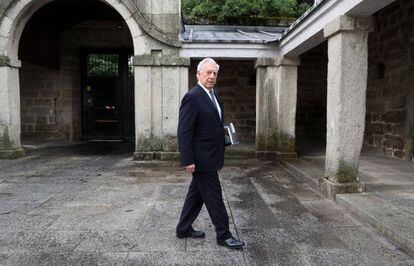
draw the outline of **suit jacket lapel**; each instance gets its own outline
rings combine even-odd
[[[217,117],[219,120],[220,122],[220,117],[217,109],[213,104],[213,103],[210,97],[204,90],[204,89],[197,84],[198,88],[199,91],[202,97],[207,103],[208,106],[216,113]],[[222,109],[220,102],[220,108]],[[218,100],[217,100],[218,102],[220,101]],[[217,98],[217,95],[216,96]]]

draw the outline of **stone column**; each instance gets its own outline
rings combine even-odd
[[[340,16],[327,25],[324,29],[324,35],[328,40],[328,68],[327,101],[327,139],[325,169],[325,177],[320,179],[321,190],[326,196],[333,198],[339,193],[362,192],[362,186],[358,179],[358,172],[359,158],[362,146],[365,124],[368,59],[368,33],[373,30],[374,20],[370,17],[358,17]]]
[[[20,61],[12,62],[7,56],[0,56],[0,159],[12,159],[24,156],[24,151],[21,147],[20,137],[21,133],[20,112],[20,99],[19,76],[18,68],[20,67]]]
[[[179,155],[177,141],[177,130],[179,110],[181,99],[188,90],[188,67],[190,63],[190,58],[142,55],[144,56],[135,56],[134,60],[135,68],[135,115],[136,149],[133,157],[138,160],[167,159],[177,159]]]
[[[295,127],[297,92],[297,67],[300,61],[296,58],[290,58],[283,57],[279,58],[259,58],[256,62],[257,75],[256,92],[256,156],[272,159],[276,159],[290,157],[296,157],[295,148]]]

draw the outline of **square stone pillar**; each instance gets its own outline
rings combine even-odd
[[[181,99],[188,90],[188,67],[190,63],[190,58],[158,56],[147,56],[135,56],[134,60],[135,70],[135,121],[136,143],[136,150],[133,157],[138,160],[167,159],[179,159],[177,136],[177,128]]]
[[[300,64],[298,58],[290,58],[283,57],[279,58],[259,58],[256,62],[257,77],[256,90],[256,156],[272,159],[276,159],[290,157],[296,157],[295,148],[295,127],[297,92],[297,66]]]
[[[11,63],[9,58],[4,56],[0,56],[0,159],[12,159],[24,156],[24,152],[21,146],[20,138],[21,136],[20,109],[20,99],[19,76],[18,68],[20,67],[20,62]]]
[[[370,17],[358,17],[340,16],[327,25],[324,29],[324,35],[328,40],[328,68],[327,101],[327,138],[325,172],[325,177],[320,180],[321,190],[326,196],[333,198],[339,193],[362,192],[362,186],[358,179],[359,158],[362,146],[365,124],[368,57],[368,33],[373,30],[374,20]]]

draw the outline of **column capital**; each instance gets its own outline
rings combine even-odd
[[[16,68],[20,68],[21,66],[21,61],[19,60],[11,60],[10,57],[4,55],[0,55],[0,66],[8,66]]]
[[[276,57],[274,58],[257,58],[257,60],[255,62],[255,68],[261,67],[272,66],[298,66],[300,63],[300,59],[297,57]]]
[[[137,55],[135,56],[134,57],[134,65],[137,66],[189,66],[190,64],[190,58],[181,57],[169,56],[164,56],[142,55]]]
[[[338,33],[342,32],[351,31],[355,31],[370,32],[374,30],[374,17],[370,16],[362,17],[355,17],[351,16],[341,15],[330,22],[323,28],[324,38],[328,38]]]

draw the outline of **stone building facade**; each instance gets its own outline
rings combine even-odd
[[[413,147],[413,91],[410,85],[412,77],[412,20],[413,4],[408,0],[365,0],[345,1],[327,0],[317,1],[309,11],[288,28],[192,26],[182,24],[180,1],[133,0],[3,0],[0,4],[0,158],[14,158],[25,155],[20,142],[22,137],[63,138],[70,140],[102,138],[134,139],[135,143],[134,159],[168,159],[178,157],[176,131],[180,99],[194,83],[196,61],[204,57],[215,57],[222,66],[219,85],[226,107],[228,120],[235,121],[244,142],[254,142],[256,155],[277,158],[296,155],[296,139],[307,140],[312,138],[326,140],[325,174],[321,179],[321,190],[328,195],[344,192],[362,191],[357,175],[359,157],[363,146],[398,158],[411,159]]]
[[[375,20],[375,26],[373,32],[369,34],[368,47],[368,67],[365,130],[363,144],[363,150],[369,152],[378,152],[389,157],[408,160],[413,159],[413,112],[412,108],[414,104],[412,95],[413,91],[411,83],[412,69],[412,58],[413,50],[412,42],[414,37],[413,18],[414,3],[403,0],[396,2],[374,14]],[[323,142],[326,136],[326,127],[327,59],[327,44],[323,43],[299,56],[302,62],[298,68],[298,101],[296,121],[296,136],[298,140],[316,139]]]
[[[411,160],[413,156],[414,124],[414,89],[413,85],[414,65],[414,2],[406,0],[400,0],[375,14],[376,26],[375,31],[370,35],[369,44],[369,66],[367,96],[367,108],[366,129],[364,143],[367,150],[380,151],[388,156],[402,159]]]

